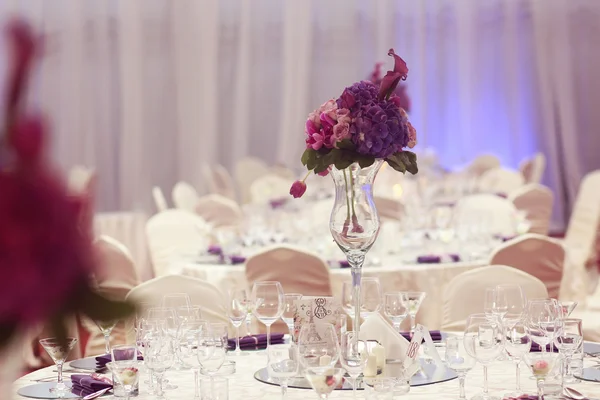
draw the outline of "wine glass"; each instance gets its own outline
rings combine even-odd
[[[316,392],[320,399],[328,399],[331,392],[343,382],[344,369],[340,368],[322,367],[313,367],[306,370],[306,377],[314,391]]]
[[[520,364],[524,356],[524,354],[530,352],[532,341],[528,327],[522,322],[517,322],[505,330],[505,334],[506,338],[505,343],[505,349],[510,358],[515,362],[516,368],[516,383],[515,392],[505,395],[505,397],[513,398],[517,398],[522,395],[520,384]]]
[[[273,281],[255,282],[252,291],[252,301],[254,305],[254,314],[267,328],[267,347],[270,347],[270,328],[272,324],[280,318],[283,313],[285,304],[283,288],[279,282]]]
[[[156,319],[139,318],[138,329],[136,333],[136,343],[138,352],[146,356],[149,340],[157,339],[165,335],[165,321]],[[149,380],[144,382],[150,385],[150,391],[154,393],[155,385],[155,379],[153,371],[150,368]]]
[[[467,373],[474,367],[476,360],[466,351],[463,336],[453,336],[447,338],[446,341],[445,362],[448,368],[451,369],[457,373],[459,380],[459,399],[463,400],[466,399],[465,394],[465,378]]]
[[[353,397],[356,398],[357,392],[357,382],[358,378],[365,368],[368,360],[368,348],[367,343],[363,340],[359,340],[359,336],[357,332],[351,331],[343,333],[341,337],[340,356],[340,361],[342,366],[350,376],[353,390]]]
[[[502,319],[503,325],[508,328],[515,324],[523,318],[527,308],[527,301],[526,296],[521,287],[521,286],[514,284],[501,284],[496,286],[496,291],[499,295],[499,297],[506,305],[506,311]]]
[[[402,299],[405,305],[407,305],[411,321],[411,335],[413,335],[416,328],[416,316],[422,303],[426,296],[426,292],[402,292]]]
[[[499,400],[499,398],[494,396],[490,396],[488,390],[488,366],[501,355],[504,348],[504,335],[502,331],[502,327],[499,321],[491,320],[484,314],[472,314],[467,318],[464,339],[465,349],[470,356],[476,359],[479,363],[483,365],[484,377],[484,388],[483,393],[474,397],[473,399],[480,400]]]
[[[195,390],[194,399],[200,399],[199,384],[199,370],[201,366],[198,357],[198,339],[202,332],[210,329],[210,324],[206,321],[188,321],[181,324],[178,331],[176,348],[177,356],[185,366],[194,370],[194,384]]]
[[[94,320],[95,324],[97,325],[104,337],[105,341],[105,348],[106,354],[110,354],[110,335],[112,331],[116,325],[118,321],[116,320],[106,320],[108,321]]]
[[[135,361],[127,360],[120,361],[113,361],[106,364],[107,368],[113,373],[113,379],[116,379],[123,389],[123,391],[126,400],[129,400],[130,396],[137,386],[139,378],[139,367],[140,363],[136,360]]]
[[[408,309],[403,301],[403,297],[401,292],[388,292],[384,294],[384,312],[387,317],[391,319],[393,324],[396,331],[400,332],[401,324],[408,314]]]
[[[175,359],[174,348],[171,337],[164,332],[161,333],[155,332],[155,334],[147,339],[145,348],[144,363],[152,372],[156,378],[155,393],[157,399],[165,399],[163,385],[165,372],[172,367]]]
[[[271,377],[279,379],[281,388],[281,396],[282,400],[286,399],[288,380],[296,376],[299,370],[298,349],[296,346],[287,344],[278,344],[267,347],[268,361],[267,368]]]
[[[191,301],[189,295],[185,293],[169,293],[171,294],[164,295],[161,303],[161,307],[166,308],[171,308],[176,309],[180,307],[191,307]]]
[[[240,351],[240,326],[245,321],[247,314],[247,305],[246,290],[231,290],[227,310],[227,315],[231,323],[236,329],[236,347],[235,354],[236,356],[245,355],[249,355],[249,353]]]
[[[285,303],[284,311],[282,315],[282,319],[286,324],[289,330],[289,332],[293,339],[294,333],[294,317],[297,311],[297,301],[300,301],[302,297],[302,294],[294,293],[289,293],[284,295],[284,299]]]
[[[162,307],[155,307],[149,309],[147,313],[147,318],[151,320],[159,320],[165,323],[161,325],[164,330],[165,334],[169,336],[168,345],[174,345],[177,337],[177,332],[179,325],[179,320],[176,315],[174,309]],[[173,365],[169,367],[180,371],[184,366],[176,356],[173,363]],[[164,379],[164,389],[170,390],[178,388],[176,385],[169,383],[168,379]],[[176,351],[173,347],[172,352]]]
[[[326,323],[308,323],[303,325],[300,331],[298,339],[298,348],[300,360],[303,366],[308,368],[313,367],[331,367],[335,366],[339,358],[339,342],[333,325]]]
[[[489,319],[497,319],[499,322],[503,320],[504,315],[507,313],[508,309],[506,294],[504,291],[500,291],[495,288],[486,288],[485,291],[484,312]]]
[[[567,318],[562,320],[560,329],[554,340],[554,343],[561,353],[563,353],[565,358],[564,362],[565,368],[565,374],[563,380],[566,382],[571,383],[575,381],[571,367],[571,363],[573,355],[580,345],[583,340],[582,325],[582,319],[573,319]]]
[[[58,374],[57,384],[54,388],[50,388],[50,392],[57,392],[58,394],[66,392],[70,389],[64,384],[63,377],[63,365],[70,352],[77,342],[77,338],[66,338],[63,342],[56,338],[45,338],[38,341],[40,343],[57,366]]]
[[[213,326],[209,326],[209,328],[201,331],[198,337],[198,346],[197,355],[202,374],[210,377],[211,385],[211,392],[214,392],[214,377],[218,372],[225,360],[227,343],[223,338],[222,332],[213,330]]]
[[[542,353],[547,351],[546,346],[551,343],[553,339],[552,336],[554,332],[557,319],[559,317],[556,303],[550,299],[535,299],[529,301],[527,309],[528,319],[528,327],[530,331],[530,335],[532,340],[541,347]]]
[[[202,316],[201,307],[197,306],[184,306],[178,307],[173,309],[177,318],[179,324],[190,321],[201,320]]]
[[[544,382],[549,373],[553,370],[555,365],[560,358],[560,354],[552,352],[532,352],[524,354],[524,360],[533,374],[537,382],[538,399],[544,399]]]
[[[379,278],[371,277],[363,277],[361,283],[361,290],[360,294],[361,300],[361,308],[360,315],[363,320],[367,319],[372,314],[378,312],[381,307],[382,299],[381,285],[380,284]]]

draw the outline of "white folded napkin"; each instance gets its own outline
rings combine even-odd
[[[376,340],[385,348],[386,359],[400,360],[404,360],[410,343],[398,332],[378,313],[373,313],[365,320],[361,326],[359,335],[361,340]]]

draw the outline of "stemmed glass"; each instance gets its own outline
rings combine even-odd
[[[302,326],[298,339],[298,348],[300,361],[305,368],[315,367],[332,367],[336,365],[340,355],[338,339],[333,325],[326,323],[307,323]]]
[[[57,384],[56,387],[50,389],[50,392],[64,393],[69,390],[63,380],[63,365],[70,352],[77,342],[77,338],[67,338],[62,342],[56,338],[45,338],[38,341],[40,343],[57,366],[58,374]]]
[[[191,307],[191,301],[189,295],[185,293],[169,293],[171,294],[164,295],[161,303],[161,307],[166,308],[171,308],[176,309],[182,307]]]
[[[125,399],[128,400],[137,385],[139,378],[139,363],[137,360],[133,361],[129,360],[124,360],[120,361],[113,361],[106,364],[107,368],[112,372],[113,376],[122,387],[125,395]]]
[[[363,277],[361,285],[361,302],[360,315],[363,320],[367,319],[372,314],[378,312],[381,307],[382,299],[381,285],[380,284],[379,278],[371,277]]]
[[[346,281],[348,282],[343,282],[342,291],[342,308],[350,317],[353,321],[355,318],[355,311],[353,297],[353,292],[354,288],[353,287],[352,282]]]
[[[198,340],[198,346],[197,355],[202,374],[210,377],[211,385],[211,392],[214,392],[214,377],[224,363],[226,356],[226,351],[227,343],[224,341],[222,333],[214,330],[210,325],[208,329],[204,329],[199,333]]]
[[[554,343],[559,350],[564,356],[565,373],[563,379],[566,382],[571,383],[575,381],[571,366],[572,357],[583,341],[582,324],[582,319],[570,319],[568,318],[561,321],[561,326],[559,331],[554,340]]]
[[[270,326],[279,319],[283,313],[285,305],[285,302],[283,289],[280,283],[275,281],[264,281],[255,283],[252,290],[252,301],[254,305],[254,314],[267,328],[267,347],[270,347]]]
[[[526,325],[521,322],[518,322],[505,330],[505,336],[506,334],[505,348],[506,352],[515,363],[516,367],[516,383],[515,392],[507,394],[505,397],[513,398],[512,397],[517,398],[522,395],[520,384],[520,363],[526,353],[530,352],[531,346],[531,340],[529,330]]]
[[[235,354],[236,356],[245,355],[249,355],[249,353],[240,351],[240,326],[245,321],[247,314],[246,294],[245,290],[232,290],[229,297],[229,301],[227,309],[227,315],[231,323],[236,329],[236,347]]]
[[[368,347],[366,342],[359,339],[358,333],[353,331],[343,332],[341,337],[340,356],[340,361],[342,366],[346,371],[350,377],[353,390],[353,397],[356,398],[357,394],[357,388],[358,378],[363,372],[366,366],[368,358]]]
[[[560,301],[559,304],[561,306],[563,315],[564,318],[568,318],[574,310],[578,304],[578,302],[576,301]]]
[[[136,342],[138,353],[142,353],[145,358],[148,346],[148,341],[158,339],[165,335],[165,321],[156,319],[148,319],[140,318],[138,324],[138,329],[136,333]],[[150,375],[149,380],[144,383],[150,384],[150,391],[154,393],[155,387],[155,379],[153,371],[150,368]]]
[[[287,344],[278,344],[267,347],[268,363],[267,365],[270,377],[279,379],[281,390],[281,396],[282,400],[286,399],[288,380],[296,376],[299,370],[298,349],[296,346]]]
[[[172,346],[175,342],[177,337],[177,331],[179,327],[180,321],[173,308],[157,307],[148,310],[147,317],[149,319],[157,319],[165,322],[163,326],[166,334],[171,338],[169,342]],[[175,358],[173,369],[179,370],[183,368],[183,365],[179,359]],[[165,381],[167,384],[164,389],[174,389],[178,386],[169,384],[168,381]]]
[[[490,396],[488,390],[488,366],[501,355],[504,348],[504,336],[500,322],[491,320],[484,314],[472,314],[467,319],[464,340],[465,351],[483,365],[484,377],[484,392],[472,399],[485,400],[499,399],[498,397]]]
[[[407,317],[408,313],[408,309],[403,301],[401,292],[389,292],[384,294],[384,313],[387,317],[391,319],[394,327],[396,331],[400,332],[402,321]]]
[[[103,335],[105,340],[105,348],[106,354],[110,354],[110,336],[112,331],[116,325],[118,321],[117,320],[113,320],[105,321],[96,320],[95,323],[98,327]]]
[[[170,336],[163,332],[160,334],[156,334],[148,338],[146,342],[144,360],[145,365],[152,371],[156,379],[155,395],[159,399],[165,399],[164,394],[163,385],[165,372],[172,367],[175,358],[173,350],[174,347]]]
[[[558,308],[554,300],[548,299],[536,299],[529,301],[527,310],[528,318],[528,327],[530,331],[530,335],[532,340],[541,347],[541,352],[547,352],[546,346],[552,342],[558,318],[560,317]]]
[[[422,303],[426,296],[426,292],[402,292],[402,300],[408,308],[408,312],[410,316],[411,322],[411,335],[414,334],[416,327],[416,316]]]
[[[511,327],[522,319],[527,308],[527,301],[526,296],[521,287],[521,286],[514,284],[500,284],[495,288],[499,302],[499,306],[501,306],[504,313],[502,318],[502,322],[505,328],[509,328]],[[506,308],[506,312],[504,312],[504,308]]]
[[[533,374],[537,381],[538,399],[544,399],[544,382],[549,373],[553,370],[556,363],[560,358],[560,354],[552,352],[532,352],[523,354],[526,363]]]
[[[495,319],[499,322],[501,322],[508,311],[508,308],[506,294],[504,291],[498,290],[495,288],[486,288],[485,292],[484,311],[487,317],[491,320]]]
[[[282,319],[286,324],[289,330],[289,332],[292,338],[294,337],[294,317],[296,313],[297,309],[297,302],[302,299],[302,294],[294,293],[288,293],[284,295],[285,303],[284,311],[282,315]]]
[[[202,332],[209,330],[210,326],[208,322],[204,321],[193,321],[189,322],[185,322],[180,325],[177,337],[177,342],[176,349],[177,355],[184,365],[194,370],[194,384],[195,390],[194,399],[200,399],[199,384],[199,370],[201,366],[198,357],[198,339]]]
[[[316,392],[320,399],[327,400],[332,391],[343,382],[344,369],[340,368],[322,367],[307,368],[306,377],[314,391]]]
[[[465,380],[466,374],[474,367],[476,360],[465,350],[464,336],[455,336],[446,338],[445,363],[449,369],[451,369],[457,373],[459,380],[459,391],[460,389],[459,399],[463,400],[466,399],[465,394]]]
[[[177,318],[179,324],[186,322],[201,320],[202,316],[201,307],[197,306],[184,306],[178,307],[173,309]]]

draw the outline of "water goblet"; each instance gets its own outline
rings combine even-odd
[[[506,313],[507,313],[508,309],[506,294],[503,290],[498,290],[495,288],[486,288],[485,291],[484,312],[489,319],[496,319],[501,322],[503,318]]]
[[[535,299],[529,301],[527,306],[528,324],[532,341],[540,346],[542,352],[547,352],[546,348],[548,344],[552,343],[554,334],[556,329],[557,321],[562,313],[554,300],[550,299]]]
[[[255,282],[252,291],[252,301],[254,305],[254,314],[267,328],[267,347],[270,347],[270,328],[272,324],[280,318],[283,313],[285,304],[283,288],[279,282],[273,281]]]
[[[521,320],[527,309],[527,300],[525,294],[520,286],[516,284],[501,284],[496,286],[496,291],[499,295],[499,297],[506,306],[506,311],[503,316],[502,321],[505,328],[509,328]]]
[[[581,344],[583,340],[582,325],[582,319],[575,319],[567,318],[562,321],[560,329],[554,340],[554,343],[561,353],[564,354],[564,360],[565,372],[563,378],[564,382],[572,383],[576,381],[571,368],[571,362],[574,354]]]
[[[300,301],[302,297],[302,294],[294,293],[287,293],[284,295],[285,303],[284,311],[282,315],[282,319],[286,324],[289,330],[289,332],[293,339],[294,333],[294,317],[296,313],[297,309],[297,301]]]
[[[171,308],[176,309],[180,307],[191,307],[191,301],[189,295],[185,293],[169,293],[171,294],[164,295],[161,304],[161,308]]]
[[[62,342],[56,338],[45,338],[38,341],[40,343],[57,366],[58,374],[56,387],[50,389],[50,392],[55,392],[59,395],[68,391],[68,387],[64,384],[63,377],[63,365],[70,352],[77,342],[77,338],[67,338]]]
[[[510,358],[515,362],[516,368],[516,381],[515,392],[504,395],[510,398],[514,397],[517,398],[522,395],[520,384],[520,364],[524,356],[524,354],[530,351],[532,342],[528,328],[523,322],[519,322],[505,330],[505,349]]]
[[[123,389],[125,400],[128,400],[138,386],[139,376],[139,367],[140,363],[136,360],[135,361],[127,360],[123,360],[119,361],[113,361],[106,364],[107,368],[112,372],[113,378]]]
[[[453,336],[446,339],[445,362],[448,368],[456,372],[459,379],[459,399],[466,399],[465,394],[465,378],[467,373],[474,367],[476,360],[466,351],[463,336]]]
[[[339,359],[339,342],[333,325],[326,323],[308,323],[303,325],[300,331],[298,339],[298,349],[301,364],[306,368],[315,367],[334,367]]]
[[[144,363],[152,372],[156,378],[155,393],[157,399],[164,399],[164,390],[163,385],[165,372],[171,368],[175,360],[174,347],[170,336],[163,332],[162,334],[158,334],[149,338],[146,343],[144,359]]]
[[[402,299],[404,303],[408,308],[408,312],[410,316],[411,322],[411,335],[413,335],[416,327],[416,316],[422,303],[426,296],[426,292],[402,292]]]
[[[198,358],[198,339],[202,332],[209,331],[210,329],[210,324],[206,321],[196,320],[198,321],[188,321],[181,324],[178,331],[176,349],[177,355],[184,365],[190,368],[194,371],[194,385],[195,389],[194,394],[194,399],[200,399],[199,382],[199,372],[201,365]]]
[[[531,352],[524,354],[524,359],[526,364],[533,374],[537,382],[538,399],[544,399],[544,382],[548,375],[553,369],[555,365],[561,357],[560,354],[551,352]]]
[[[306,377],[314,391],[316,392],[319,398],[324,400],[328,399],[331,392],[343,382],[343,377],[344,371],[342,368],[320,367],[314,367],[312,368],[308,368],[306,372]]]
[[[401,328],[400,328],[402,323],[408,314],[408,309],[406,305],[403,301],[403,297],[401,292],[388,292],[384,294],[384,313],[387,317],[391,319],[394,327],[399,333]]]
[[[467,318],[465,332],[463,340],[466,352],[483,366],[484,378],[484,386],[483,393],[474,397],[473,399],[480,400],[499,400],[499,398],[494,396],[489,396],[488,385],[488,366],[501,355],[504,348],[504,336],[501,323],[495,320],[491,320],[484,314],[472,314]]]
[[[201,331],[198,336],[198,346],[197,355],[198,361],[201,367],[201,374],[208,376],[210,378],[211,386],[211,392],[214,392],[214,377],[218,372],[225,360],[226,354],[227,341],[223,340],[222,332],[214,332],[211,325],[208,329]]]
[[[227,307],[227,315],[231,323],[236,329],[236,347],[235,354],[236,356],[245,355],[249,355],[249,353],[240,351],[240,327],[247,317],[247,313],[246,294],[245,290],[231,290],[229,297],[229,301]]]
[[[361,281],[361,306],[360,317],[364,320],[374,313],[377,313],[381,307],[382,299],[382,293],[379,278],[371,277],[364,277]]]
[[[359,340],[357,332],[349,331],[342,334],[341,338],[340,353],[340,361],[342,366],[346,371],[350,377],[353,390],[353,397],[356,398],[357,394],[357,388],[358,378],[363,372],[366,366],[368,358],[368,348],[367,343],[363,340]]]
[[[286,344],[271,345],[267,350],[268,358],[268,362],[267,366],[270,376],[279,380],[281,389],[281,396],[282,400],[286,399],[288,380],[296,376],[299,370],[299,359],[297,346]]]
[[[116,325],[118,321],[116,320],[100,321],[102,320],[94,320],[95,324],[97,325],[104,337],[105,341],[105,348],[106,354],[110,354],[110,335],[112,331]]]

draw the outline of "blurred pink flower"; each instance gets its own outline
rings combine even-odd
[[[337,119],[338,123],[345,123],[350,124],[352,120],[350,110],[345,108],[340,108],[342,109],[337,109],[336,113],[337,115]]]
[[[297,198],[302,197],[305,192],[307,188],[307,187],[304,181],[295,181],[292,185],[290,189],[290,195],[291,195],[295,198]]]
[[[19,161],[27,164],[31,164],[40,160],[42,156],[44,145],[44,125],[41,116],[28,116],[17,122],[10,137],[11,144],[16,152],[18,156]]]
[[[335,143],[345,139],[349,139],[351,136],[350,131],[350,127],[349,123],[343,122],[338,122],[333,128],[333,134],[332,141]]]

